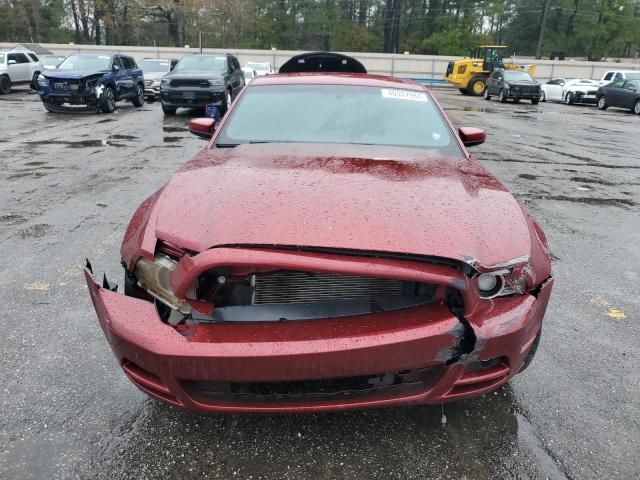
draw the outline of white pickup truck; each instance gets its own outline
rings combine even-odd
[[[0,94],[6,94],[10,92],[12,85],[25,84],[30,84],[33,89],[37,90],[37,77],[43,71],[43,67],[36,54],[28,51],[0,51]]]
[[[604,86],[615,81],[640,79],[640,70],[612,70],[604,73],[602,77],[598,83],[598,86]]]

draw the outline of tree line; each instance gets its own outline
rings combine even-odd
[[[118,45],[197,46],[200,31],[206,48],[239,48],[353,51],[462,55],[468,54],[470,47],[484,43],[509,44],[509,52],[517,55],[574,56],[598,59],[605,57],[637,57],[640,46],[640,0],[304,0],[0,0],[0,41],[17,42],[65,43],[70,42]]]

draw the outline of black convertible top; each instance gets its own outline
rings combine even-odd
[[[282,65],[279,70],[279,73],[321,72],[357,73],[366,74],[367,70],[360,62],[352,57],[336,53],[328,52],[311,52],[294,56]]]

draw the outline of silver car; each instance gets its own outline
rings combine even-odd
[[[13,85],[30,84],[32,89],[37,90],[37,79],[39,74],[43,71],[43,67],[39,59],[35,53],[27,51],[0,51],[0,94],[5,94],[9,93]]]
[[[145,91],[145,97],[149,99],[154,100],[160,96],[160,83],[163,76],[174,68],[178,60],[176,59],[166,59],[146,58],[138,62],[138,67],[143,71]]]

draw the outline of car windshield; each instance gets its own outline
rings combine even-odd
[[[178,62],[174,69],[175,71],[184,70],[197,70],[221,72],[226,71],[226,57],[195,56],[184,57]]]
[[[509,72],[505,71],[504,75],[504,79],[507,81],[533,81],[532,77],[527,73],[525,72]]]
[[[168,72],[170,69],[170,62],[166,60],[150,60],[146,59],[138,62],[138,67],[144,72]]]
[[[595,81],[586,79],[578,79],[580,80],[576,80],[569,82],[569,83],[577,85],[595,85],[596,83]]]
[[[431,98],[423,91],[363,86],[339,85],[265,85],[247,87],[217,140],[216,146],[233,146],[244,143],[268,143],[275,142],[359,144],[412,147],[436,150],[440,155],[461,158],[462,152],[448,125]]]
[[[249,71],[245,71],[243,72],[245,80],[249,80],[253,79],[253,72]]]
[[[108,70],[111,58],[109,55],[70,55],[58,66],[58,70],[83,70],[87,71]]]

